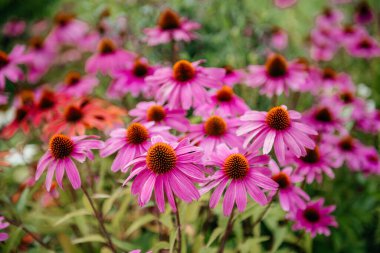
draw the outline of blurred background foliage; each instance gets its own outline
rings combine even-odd
[[[267,36],[273,26],[279,26],[289,32],[289,46],[284,53],[287,58],[308,57],[307,37],[314,24],[314,17],[330,4],[327,0],[300,0],[295,7],[283,10],[275,8],[269,0],[173,0],[169,1],[149,0],[90,0],[82,1],[60,0],[0,0],[0,25],[13,18],[25,19],[30,23],[45,18],[52,18],[56,12],[63,9],[72,11],[80,18],[96,26],[98,18],[105,9],[110,10],[111,20],[125,14],[128,23],[127,38],[143,38],[142,28],[154,26],[160,10],[166,7],[171,7],[182,15],[201,23],[200,39],[189,44],[183,45],[180,57],[192,60],[206,59],[209,66],[221,66],[229,64],[237,68],[241,68],[254,63],[263,63],[265,60]],[[246,212],[238,216],[238,221],[234,226],[233,240],[229,241],[227,252],[340,252],[345,253],[380,252],[380,190],[379,178],[367,178],[362,175],[354,173],[345,168],[336,171],[336,180],[324,180],[322,185],[314,184],[306,187],[309,195],[325,197],[327,204],[335,204],[337,208],[335,213],[340,228],[333,229],[330,237],[317,236],[313,241],[307,236],[289,233],[291,224],[283,220],[283,212],[276,204],[267,215],[262,226],[250,227],[262,209],[251,202]],[[118,183],[110,184],[113,180],[109,174],[110,160],[103,159],[92,165],[100,170],[100,178],[95,190],[98,194],[98,200],[109,224],[109,229],[119,240],[115,238],[115,244],[126,251],[140,247],[146,250],[153,244],[156,251],[161,247],[169,247],[175,237],[172,231],[173,226],[169,210],[160,218],[169,229],[167,236],[169,243],[162,242],[158,243],[155,221],[155,216],[151,214],[152,206],[142,209],[137,208],[128,190],[120,189]],[[89,230],[91,226],[96,227],[95,221],[90,216],[89,204],[83,198],[64,206],[46,209],[33,201],[33,190],[26,190],[15,207],[9,203],[11,209],[28,224],[43,234],[48,232],[52,236],[51,240],[57,240],[65,252],[96,252],[84,242],[101,242],[102,238],[96,237],[96,232]],[[219,237],[228,220],[221,215],[220,204],[213,214],[207,209],[206,195],[200,202],[181,206],[181,214],[185,221],[185,229],[189,246],[188,252],[215,252]],[[380,59],[366,60],[350,58],[342,49],[331,62],[324,63],[320,66],[331,66],[337,70],[349,73],[357,84],[363,83],[372,89],[370,96],[376,106],[380,107]],[[23,165],[13,167],[13,172],[2,176],[0,183],[1,198],[7,202],[5,194],[14,193],[29,172]],[[170,50],[169,46],[148,47],[138,40],[129,40],[124,47],[142,54],[155,63],[161,63]],[[263,109],[269,105],[255,93],[242,87],[236,87],[252,109]],[[371,0],[370,3],[376,14],[376,21],[370,28],[370,33],[379,39],[380,23],[380,0]],[[15,228],[10,239],[0,248],[7,252],[13,252],[15,245],[19,245],[22,237],[22,231]],[[65,234],[66,229],[74,228],[80,234],[88,236],[72,240]],[[353,11],[353,5],[343,5],[339,8],[346,14],[346,21],[350,21]],[[52,79],[59,79],[70,69],[84,66],[66,66],[61,72],[52,74]],[[72,197],[70,191],[61,191],[61,203],[69,203]],[[361,140],[367,144],[379,145],[378,140],[361,134]],[[298,109],[302,111],[313,103],[311,96],[305,98]],[[11,43],[3,38],[1,42],[4,49],[11,48]],[[281,102],[288,104],[288,98],[281,98]],[[2,146],[12,147],[14,143],[3,144]],[[19,41],[25,41],[26,37],[21,37]],[[43,252],[36,248],[33,252]],[[206,233],[197,233],[200,229]]]

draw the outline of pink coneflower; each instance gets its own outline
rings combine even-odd
[[[347,52],[351,55],[355,57],[365,58],[368,59],[376,57],[380,57],[380,46],[378,42],[373,38],[368,35],[365,35],[353,41],[349,44],[346,47]]]
[[[32,114],[32,108],[29,106],[21,106],[17,108],[16,109],[14,119],[7,125],[1,130],[0,137],[7,139],[11,138],[17,131],[21,129],[24,134],[28,134],[30,130],[30,121]]]
[[[192,21],[190,21],[185,18],[181,17],[175,12],[170,9],[166,9],[162,11],[159,17],[157,27],[144,29],[144,32],[147,36],[146,40],[149,45],[154,46],[160,44],[164,44],[168,43],[172,41],[183,41],[188,42],[197,38],[197,37],[194,31],[200,29],[200,24]]]
[[[347,24],[343,26],[338,33],[339,38],[338,39],[339,42],[346,46],[347,45],[351,44],[352,42],[357,40],[362,37],[367,35],[367,31],[363,27],[356,25],[351,24]]]
[[[157,102],[162,104],[167,103],[168,109],[176,109],[181,108],[186,110],[192,107],[196,108],[209,100],[208,94],[205,88],[217,88],[221,87],[221,80],[225,74],[225,70],[220,68],[207,68],[199,66],[203,61],[190,62],[185,60],[181,60],[176,62],[172,68],[165,67],[157,70],[153,75],[146,78],[146,79],[153,87],[157,87],[156,98]]]
[[[95,76],[91,75],[87,75],[83,76],[79,72],[75,71],[71,71],[66,74],[66,75],[63,83],[60,84],[58,90],[63,93],[72,96],[77,97],[81,97],[90,94],[94,88],[98,85],[99,81],[98,80]]]
[[[247,84],[253,87],[261,86],[260,92],[267,95],[271,97],[274,95],[280,95],[283,93],[288,94],[289,89],[297,89],[304,84],[306,77],[306,73],[302,71],[293,64],[295,63],[288,63],[286,59],[282,56],[278,54],[271,54],[267,59],[265,66],[257,65],[253,65],[249,66],[249,73],[247,76]]]
[[[143,252],[139,249],[135,249],[137,250],[133,250],[128,253],[139,253]],[[145,253],[152,253],[152,251],[148,251]]]
[[[123,128],[119,128],[114,130],[110,133],[111,138],[106,141],[104,148],[100,152],[100,157],[106,157],[116,152],[118,153],[115,159],[112,164],[111,169],[113,172],[117,172],[122,168],[129,162],[139,156],[143,155],[148,149],[150,145],[151,137],[155,135],[162,135],[168,139],[173,140],[173,136],[168,132],[170,128],[165,126],[154,126],[154,122],[143,123],[145,124],[137,123],[131,123],[127,129]],[[123,171],[124,173],[127,171]]]
[[[303,209],[307,206],[305,201],[309,201],[310,197],[300,188],[295,185],[295,184],[303,181],[303,177],[293,173],[293,169],[290,167],[285,167],[282,171],[278,166],[272,159],[269,163],[269,167],[272,172],[272,180],[278,184],[278,191],[280,204],[283,210],[286,211],[294,210],[298,208]],[[272,191],[270,195],[272,198],[276,193],[276,191]]]
[[[336,166],[339,167],[343,166],[344,162],[351,169],[355,171],[360,171],[363,163],[364,155],[363,156],[364,148],[363,144],[359,140],[355,139],[349,135],[344,135],[337,137],[335,136],[325,135],[323,141],[327,144],[333,145],[335,148],[331,149],[331,155],[336,162]]]
[[[53,46],[45,42],[43,38],[39,36],[36,36],[31,38],[29,43],[30,45],[25,55],[25,62],[28,67],[28,76],[27,74],[28,81],[33,83],[37,81],[47,72],[51,65],[54,60],[56,53],[56,48]]]
[[[267,167],[266,167],[269,161],[269,156],[265,155],[256,155],[253,153],[247,153],[243,154],[239,152],[237,148],[230,149],[224,144],[222,144],[217,147],[216,152],[212,153],[206,163],[208,165],[218,167],[218,171],[208,178],[209,182],[206,183],[200,191],[203,194],[214,188],[216,188],[210,199],[210,207],[213,208],[217,205],[226,187],[227,187],[223,203],[223,212],[225,216],[229,216],[232,212],[235,201],[239,212],[243,212],[245,210],[247,203],[247,199],[246,194],[248,193],[255,201],[261,205],[266,205],[268,202],[267,198],[260,188],[267,190],[277,190],[278,184],[271,179],[270,178],[270,172]],[[230,182],[229,186],[226,185]]]
[[[249,108],[246,104],[243,99],[236,95],[233,90],[230,86],[223,86],[218,90],[214,91],[210,98],[211,98],[210,103],[206,103],[200,106],[195,110],[195,114],[201,116],[206,117],[213,113],[215,114],[229,116],[237,116],[241,115],[246,112]]]
[[[337,44],[325,43],[321,44],[312,44],[310,48],[310,55],[313,60],[318,61],[328,61],[332,60],[334,56],[338,49],[338,48]]]
[[[136,56],[132,53],[122,49],[118,49],[115,43],[111,39],[107,38],[104,38],[99,41],[97,51],[95,54],[88,58],[85,66],[86,72],[90,73],[94,73],[99,72],[103,74],[109,74],[113,73],[118,70],[123,68],[128,62],[132,62]]]
[[[319,27],[323,27],[327,28],[332,27],[338,27],[344,17],[343,13],[339,10],[337,9],[333,9],[326,7],[323,11],[316,19],[316,25]]]
[[[355,87],[350,76],[347,74],[342,72],[340,73],[336,72],[333,68],[327,67],[326,67],[321,70],[319,75],[320,75],[319,79],[320,85],[324,88],[331,88],[346,89],[353,90]]]
[[[367,147],[363,149],[364,153],[363,167],[361,170],[366,174],[380,174],[380,159],[379,155],[377,151],[374,147]]]
[[[321,133],[340,131],[344,128],[343,121],[340,116],[341,112],[342,113],[339,107],[338,108],[328,104],[321,103],[321,105],[317,105],[313,107],[309,110],[304,113],[303,118],[305,123],[314,127],[314,129]]]
[[[231,87],[232,87],[236,84],[240,83],[243,79],[245,76],[245,74],[243,70],[234,69],[231,65],[225,65],[223,68],[226,70],[225,75],[222,79],[221,81],[222,83]]]
[[[237,137],[236,132],[237,128],[241,125],[241,121],[239,119],[233,118],[230,119],[222,117],[218,115],[212,115],[203,122],[199,124],[190,126],[189,132],[187,136],[190,140],[192,144],[200,146],[204,149],[205,156],[207,156],[214,152],[216,148],[219,144],[224,143],[229,147],[240,147],[243,140],[242,137]]]
[[[278,106],[271,108],[268,112],[252,111],[247,112],[240,118],[243,122],[242,126],[236,131],[238,136],[245,135],[246,137],[243,146],[247,147],[249,143],[253,140],[250,150],[255,150],[262,147],[264,154],[268,154],[271,150],[273,146],[277,157],[281,163],[285,160],[285,154],[288,150],[296,156],[298,157],[306,155],[306,148],[313,149],[316,145],[309,135],[317,135],[317,132],[309,126],[300,122],[301,114],[295,111],[291,110],[288,111],[286,106]]]
[[[297,2],[297,0],[273,0],[274,3],[277,7],[282,8],[288,8],[296,4]]]
[[[367,1],[361,1],[357,4],[354,16],[356,22],[360,24],[367,24],[371,22],[374,18],[374,15],[370,5],[369,5]]]
[[[0,216],[0,230],[2,230],[8,227],[9,225],[9,223],[8,222],[4,222],[4,217],[2,216]],[[8,239],[9,237],[7,233],[1,232],[0,233],[0,242],[2,242]]]
[[[25,30],[26,26],[26,22],[22,20],[14,19],[5,23],[2,29],[2,34],[7,37],[17,37],[23,34]]]
[[[140,93],[147,98],[149,94],[149,87],[145,80],[146,77],[153,74],[155,68],[149,65],[147,59],[141,58],[127,64],[126,68],[121,69],[111,74],[114,80],[108,90],[108,94],[114,97],[120,97],[124,95],[129,92],[136,98]]]
[[[62,133],[60,132],[66,133],[70,136],[76,134],[83,135],[87,129],[92,128],[96,128],[100,130],[104,130],[113,126],[118,123],[122,122],[120,118],[124,114],[120,111],[114,111],[111,106],[108,107],[100,101],[84,98],[69,104],[64,108],[64,112],[58,116],[53,120],[47,123],[44,129],[47,134]]]
[[[134,167],[130,175],[125,181],[123,185],[125,185],[133,178],[135,178],[131,188],[132,194],[139,194],[138,201],[140,206],[144,206],[149,201],[154,189],[156,202],[160,212],[165,212],[165,194],[173,211],[176,212],[177,208],[175,200],[175,195],[187,203],[200,198],[199,192],[193,183],[202,182],[206,180],[203,173],[203,167],[201,157],[203,156],[202,151],[199,147],[191,146],[187,137],[179,142],[168,142],[160,136],[154,136],[151,140],[152,144],[146,153],[128,163],[125,168],[133,165]]]
[[[88,25],[84,22],[77,19],[75,19],[75,15],[71,13],[63,12],[64,11],[57,13],[54,19],[55,26],[53,28],[50,32],[46,39],[49,44],[56,45],[60,45],[67,44],[76,45],[82,39],[89,29]]]
[[[334,173],[332,169],[337,167],[332,156],[330,152],[332,147],[328,145],[322,145],[321,148],[317,146],[313,149],[307,149],[307,155],[298,158],[296,157],[292,158],[297,165],[296,168],[295,173],[304,177],[305,177],[307,183],[310,184],[315,180],[319,183],[321,183],[323,178],[323,174],[326,174],[330,179],[335,177]]]
[[[39,125],[42,121],[44,121],[48,122],[54,119],[55,116],[59,115],[59,106],[62,106],[64,102],[67,102],[67,98],[65,96],[59,95],[58,95],[54,92],[46,88],[43,89],[39,91],[36,95],[36,101],[35,105],[33,109],[33,115],[32,120],[35,126]]]
[[[279,27],[273,27],[271,33],[270,41],[271,47],[277,50],[284,50],[288,45],[288,35],[285,30]]]
[[[62,179],[66,170],[69,181],[75,190],[81,187],[81,178],[76,166],[72,159],[72,158],[81,163],[83,163],[86,158],[93,160],[94,156],[91,149],[99,149],[103,147],[103,142],[99,140],[96,140],[97,136],[88,136],[84,135],[80,136],[70,137],[60,134],[56,134],[50,138],[48,151],[41,157],[38,163],[35,178],[36,181],[41,177],[42,173],[47,169],[47,172],[45,185],[47,190],[50,191],[52,184],[54,173],[55,172],[57,184],[63,189]]]
[[[186,117],[186,111],[179,109],[170,110],[166,106],[153,102],[141,102],[136,105],[136,108],[129,111],[129,116],[136,117],[133,121],[143,123],[152,121],[157,125],[169,126],[170,127],[181,132],[187,132],[189,129],[189,123]]]
[[[310,92],[313,94],[319,94],[320,88],[322,87],[318,87],[319,69],[311,64],[308,59],[301,57],[294,60],[295,65],[300,71],[304,71],[306,74],[305,83],[297,89],[301,92]]]
[[[10,53],[11,54],[7,54],[6,52],[0,50],[0,90],[4,89],[6,80],[5,81],[6,78],[15,83],[19,81],[23,78],[23,74],[22,70],[18,67],[18,64],[23,63],[25,59],[24,54],[25,46],[20,45],[16,45]]]
[[[316,201],[312,201],[308,203],[305,209],[299,209],[289,216],[295,223],[292,228],[295,230],[304,230],[309,233],[311,233],[311,236],[314,237],[318,234],[323,234],[327,236],[331,235],[328,227],[332,226],[333,227],[337,227],[338,225],[334,217],[329,214],[335,210],[335,206],[331,206],[323,207],[324,201],[323,197]]]

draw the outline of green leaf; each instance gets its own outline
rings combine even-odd
[[[168,249],[170,247],[168,242],[163,241],[159,241],[161,242],[156,243],[152,248],[153,253],[157,253],[158,252],[162,249]]]
[[[111,209],[116,199],[123,195],[123,189],[119,188],[104,202],[104,203],[102,207],[102,212],[104,215],[108,213]]]
[[[177,238],[178,232],[178,230],[176,229],[172,231],[169,238],[170,238],[169,243],[170,245],[169,252],[173,252],[174,250],[174,246]]]
[[[78,244],[90,242],[100,242],[104,243],[105,241],[105,240],[101,235],[97,234],[92,234],[94,235],[90,235],[80,238],[79,238],[72,240],[73,245],[74,244]]]
[[[153,215],[149,214],[147,215],[142,217],[138,219],[133,223],[130,225],[126,232],[126,236],[128,236],[144,225],[155,220],[156,219]]]
[[[219,227],[215,229],[212,233],[206,246],[207,248],[210,247],[213,242],[223,233],[224,229],[220,227]]]
[[[75,217],[87,215],[91,215],[91,212],[85,209],[79,209],[81,210],[74,211],[70,213],[67,214],[60,219],[56,222],[55,221],[54,226],[57,226]]]

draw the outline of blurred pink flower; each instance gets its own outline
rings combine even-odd
[[[69,180],[73,188],[77,189],[81,187],[81,178],[76,166],[72,159],[74,159],[81,163],[82,163],[88,158],[93,161],[94,157],[91,149],[99,149],[103,147],[103,142],[99,140],[96,140],[97,136],[88,136],[84,135],[80,136],[70,137],[60,134],[56,134],[50,138],[49,145],[49,149],[40,159],[37,166],[37,170],[35,176],[35,180],[39,179],[44,171],[47,169],[47,172],[45,185],[47,190],[50,191],[52,184],[54,173],[55,171],[57,184],[63,189],[63,184],[62,180],[65,172],[66,171]]]
[[[297,2],[297,0],[273,0],[274,3],[277,7],[282,8],[288,8],[296,4]]]
[[[88,95],[92,92],[95,87],[99,84],[99,80],[93,75],[84,75],[84,76],[80,73],[76,71],[71,71],[66,74],[64,82],[59,84],[58,87],[58,91],[73,97],[80,97]]]
[[[193,31],[200,29],[200,24],[192,21],[190,21],[185,18],[181,17],[176,13],[170,9],[166,9],[162,11],[159,17],[157,27],[151,28],[145,28],[144,31],[148,45],[153,46],[160,44],[164,44],[168,43],[172,41],[183,41],[188,42],[197,38],[196,34]]]
[[[289,218],[295,222],[292,228],[295,230],[304,230],[309,233],[314,237],[318,234],[323,234],[329,237],[330,233],[329,226],[337,227],[338,225],[335,219],[331,214],[335,209],[335,206],[331,206],[323,207],[324,200],[325,199],[321,198],[316,201],[312,201],[308,203],[305,209],[299,209],[289,215]]]
[[[4,222],[4,217],[2,216],[0,216],[0,231],[8,227],[9,225],[9,223],[8,222]],[[7,233],[1,232],[0,233],[0,242],[2,242],[8,239],[9,237]]]
[[[24,33],[26,26],[26,22],[22,20],[20,20],[14,19],[16,20],[11,20],[5,23],[2,29],[2,34],[7,37],[17,37]]]
[[[6,52],[0,50],[0,90],[3,90],[5,86],[6,80],[6,78],[13,82],[14,83],[20,81],[23,77],[24,76],[22,70],[18,67],[19,64],[24,62],[25,58],[24,54],[25,46],[21,45],[16,45],[8,55]]]

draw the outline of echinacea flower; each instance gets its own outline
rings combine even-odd
[[[205,88],[217,88],[221,87],[221,80],[225,74],[225,70],[221,68],[211,68],[201,67],[200,65],[203,61],[190,62],[186,60],[181,60],[176,62],[172,68],[166,67],[156,70],[154,74],[145,79],[154,87],[157,87],[157,92],[155,97],[157,102],[161,104],[167,103],[168,109],[178,109],[178,108],[186,110],[192,107],[196,108],[209,100],[208,94]]]
[[[72,96],[77,97],[81,97],[90,94],[94,88],[98,85],[99,81],[98,80],[95,76],[91,75],[86,75],[84,76],[80,73],[76,71],[71,71],[66,74],[66,75],[63,83],[59,84],[59,86],[58,90],[63,93]]]
[[[320,102],[322,103],[311,108],[311,109],[304,113],[303,118],[305,123],[312,126],[316,130],[321,133],[326,133],[326,132],[330,133],[336,131],[341,131],[343,128],[343,121],[340,117],[341,111],[339,107],[333,106],[326,103]]]
[[[279,27],[273,27],[271,31],[270,43],[271,47],[277,50],[284,50],[288,45],[288,35],[285,30]]]
[[[271,108],[268,112],[250,111],[247,112],[240,118],[243,122],[242,126],[236,131],[238,136],[246,135],[243,146],[247,147],[249,143],[253,140],[249,150],[254,150],[263,147],[263,153],[268,154],[274,145],[274,150],[277,157],[281,163],[285,160],[285,154],[288,150],[296,156],[298,157],[306,155],[306,148],[312,149],[316,146],[310,135],[317,135],[317,132],[309,126],[300,122],[301,114],[295,111],[291,110],[288,111],[286,106],[278,106]]]
[[[110,133],[111,138],[106,141],[104,148],[100,152],[100,157],[106,157],[116,152],[117,154],[115,159],[112,164],[111,169],[113,172],[117,172],[122,168],[129,162],[134,159],[144,154],[148,149],[150,145],[150,141],[152,136],[159,134],[169,139],[173,140],[173,138],[168,132],[171,127],[163,126],[155,126],[153,122],[143,123],[135,123],[130,124],[127,129],[123,128],[119,128],[114,130]],[[124,173],[127,171],[123,171]]]
[[[267,198],[264,193],[260,188],[272,191],[277,190],[278,184],[270,178],[270,170],[266,167],[270,158],[266,155],[257,155],[253,153],[240,153],[237,148],[230,149],[225,144],[221,144],[216,148],[216,152],[210,154],[209,159],[206,163],[206,165],[218,167],[219,169],[212,175],[208,178],[209,182],[205,183],[200,191],[203,195],[215,187],[215,189],[211,196],[209,205],[212,209],[217,205],[225,189],[226,188],[223,204],[223,214],[227,216],[231,215],[235,202],[239,212],[243,212],[245,210],[247,203],[247,192],[251,198],[261,205],[266,205],[268,202]]]
[[[36,102],[33,109],[33,115],[32,120],[35,126],[37,126],[44,120],[47,122],[54,119],[55,116],[59,115],[59,107],[63,105],[63,103],[67,102],[67,97],[60,95],[57,94],[51,90],[50,90],[46,88],[41,89],[43,90],[38,90],[36,93]]]
[[[366,35],[357,39],[346,45],[346,49],[349,54],[355,57],[369,59],[377,57],[380,57],[380,46],[378,42],[373,38],[368,35]]]
[[[326,67],[320,70],[320,72],[319,83],[320,81],[320,86],[325,89],[328,88],[344,89],[348,89],[353,90],[355,86],[354,85],[351,78],[348,74],[342,72],[340,73],[336,72],[333,68],[329,67]]]
[[[25,55],[25,63],[28,68],[28,72],[27,77],[28,81],[34,83],[40,79],[49,69],[55,58],[57,48],[50,44],[45,42],[43,38],[39,36],[35,36],[30,39],[29,43],[29,47]]]
[[[8,227],[9,225],[9,223],[8,222],[4,222],[4,217],[2,216],[0,216],[0,230],[2,230]],[[0,233],[0,242],[2,242],[8,239],[9,237],[7,233],[1,232]]]
[[[87,159],[93,160],[94,156],[91,149],[100,149],[103,145],[103,141],[97,140],[98,136],[86,136],[86,135],[70,137],[60,134],[55,134],[50,138],[48,151],[41,157],[38,163],[35,178],[36,182],[40,178],[43,172],[47,169],[47,172],[45,185],[47,190],[50,191],[52,184],[54,173],[56,181],[61,188],[63,188],[63,176],[66,171],[69,180],[73,188],[77,189],[81,187],[81,179],[77,167],[72,159],[82,163]]]
[[[230,65],[226,65],[222,67],[224,68],[226,72],[224,77],[223,77],[221,81],[222,83],[231,87],[232,87],[236,84],[240,83],[243,79],[245,76],[245,74],[243,70],[235,69]]]
[[[200,24],[193,21],[187,20],[186,18],[180,17],[177,13],[170,9],[166,9],[162,11],[158,19],[157,27],[144,29],[144,32],[147,36],[146,40],[149,46],[154,46],[160,44],[164,44],[168,43],[172,41],[183,41],[188,42],[197,38],[197,37],[194,31],[200,29]]]
[[[190,126],[189,132],[187,136],[190,140],[192,144],[197,145],[203,148],[205,156],[207,156],[214,152],[216,148],[219,144],[224,143],[229,147],[240,147],[243,140],[242,137],[237,137],[236,132],[237,128],[240,126],[241,122],[238,118],[230,118],[222,117],[218,115],[212,115],[204,120],[202,123]]]
[[[342,12],[336,8],[332,8],[326,7],[323,11],[316,19],[316,24],[317,26],[322,28],[322,27],[326,28],[333,27],[338,27],[342,20],[343,20],[344,16]]]
[[[146,76],[152,75],[155,69],[154,67],[149,65],[147,59],[141,58],[136,60],[133,62],[128,62],[125,67],[112,73],[112,76],[114,79],[107,91],[108,95],[112,97],[121,97],[129,92],[136,98],[141,93],[144,97],[148,97],[153,92],[149,92],[149,87],[145,80]]]
[[[0,137],[2,137],[8,139],[12,137],[17,131],[21,129],[24,134],[25,134],[29,133],[30,129],[30,121],[32,114],[32,108],[29,106],[21,106],[16,109],[14,119],[2,129],[0,133]]]
[[[3,90],[5,86],[6,78],[13,82],[14,83],[19,81],[23,78],[23,74],[22,70],[21,70],[18,65],[26,60],[25,59],[24,54],[25,46],[20,45],[16,45],[10,53],[8,54],[5,52],[0,50],[0,90]]]
[[[371,7],[367,1],[361,1],[357,4],[354,16],[355,21],[360,24],[367,24],[371,22],[374,18],[374,14],[371,8]]]
[[[229,86],[225,85],[219,89],[214,91],[210,98],[211,101],[200,106],[195,109],[195,114],[205,117],[213,113],[215,114],[229,116],[239,116],[245,113],[249,108],[244,101],[244,100],[234,93],[233,89]]]
[[[338,225],[335,219],[331,214],[335,209],[335,206],[329,206],[323,207],[324,199],[322,198],[316,201],[310,201],[304,209],[299,209],[294,212],[294,214],[289,215],[290,217],[295,223],[292,228],[295,230],[304,230],[309,233],[314,237],[318,234],[323,234],[329,237],[330,233],[329,227],[337,227]]]
[[[134,167],[128,178],[124,181],[124,185],[134,178],[131,188],[131,193],[138,196],[138,202],[140,206],[144,206],[149,201],[154,189],[156,202],[160,212],[165,212],[165,194],[173,211],[177,212],[177,205],[175,200],[175,196],[188,203],[200,198],[200,194],[194,183],[204,182],[206,180],[203,171],[203,164],[201,160],[202,154],[201,148],[192,146],[187,138],[184,139],[179,142],[168,142],[160,136],[154,136],[151,140],[152,145],[149,148],[147,152],[128,163],[125,168],[132,166]]]
[[[379,155],[377,151],[374,147],[367,147],[363,149],[364,158],[362,168],[361,170],[367,175],[371,174],[378,175],[380,174],[380,159]]]
[[[298,0],[273,0],[274,4],[279,8],[288,8],[292,6],[297,3]]]
[[[354,138],[348,134],[343,134],[340,136],[325,135],[323,138],[323,143],[326,143],[328,145],[333,145],[333,147],[330,151],[332,156],[336,163],[335,163],[337,167],[341,167],[345,162],[348,167],[354,171],[360,171],[363,164],[364,156],[363,154],[364,150],[364,145],[358,140]]]
[[[272,180],[278,184],[278,191],[279,201],[281,206],[284,211],[294,210],[298,208],[303,209],[306,207],[306,201],[310,201],[310,197],[299,187],[294,184],[304,181],[302,177],[294,173],[293,169],[290,167],[285,167],[282,171],[278,166],[272,159],[269,163],[269,167],[272,172]],[[276,191],[272,191],[270,195],[272,198],[276,193]]]
[[[109,38],[104,38],[99,41],[96,53],[87,59],[85,66],[86,72],[93,74],[99,71],[101,73],[105,75],[113,73],[118,70],[123,68],[128,62],[132,62],[135,58],[134,54],[126,50],[117,48],[116,44]]]
[[[76,133],[83,135],[87,129],[94,128],[105,130],[114,126],[122,123],[121,118],[124,114],[123,111],[115,111],[115,113],[110,113],[113,111],[112,106],[107,105],[104,101],[94,99],[82,98],[66,105],[63,112],[51,121],[47,123],[44,129],[47,134],[61,133],[66,133],[69,135],[73,135]]]
[[[298,158],[293,156],[293,160],[296,165],[295,173],[299,175],[303,176],[308,184],[312,183],[315,179],[320,184],[325,173],[331,179],[335,177],[334,173],[332,169],[338,167],[334,159],[331,154],[332,147],[328,145],[322,145],[321,148],[317,146],[313,149],[307,149],[307,154]]]
[[[68,44],[71,45],[76,45],[80,40],[86,34],[89,29],[88,24],[80,20],[76,19],[74,14],[62,11],[55,15],[54,20],[55,26],[50,32],[46,39],[47,42],[55,46]]]
[[[186,111],[179,109],[175,109],[171,110],[167,108],[168,107],[154,102],[141,102],[137,104],[135,108],[129,111],[129,116],[136,117],[133,121],[143,123],[152,121],[157,125],[168,126],[172,128],[181,132],[187,132],[189,128],[189,123],[186,117]]]
[[[270,98],[274,95],[279,95],[283,93],[288,94],[289,89],[297,90],[298,88],[304,84],[306,77],[306,73],[295,66],[295,64],[286,60],[282,55],[277,54],[273,54],[268,57],[265,66],[256,65],[252,65],[248,67],[249,71],[246,82],[249,86],[256,87],[260,87],[260,92],[269,96]]]
[[[11,19],[11,20],[5,23],[2,28],[2,34],[7,37],[17,37],[23,34],[25,30],[26,26],[26,22],[22,20],[16,19]]]

